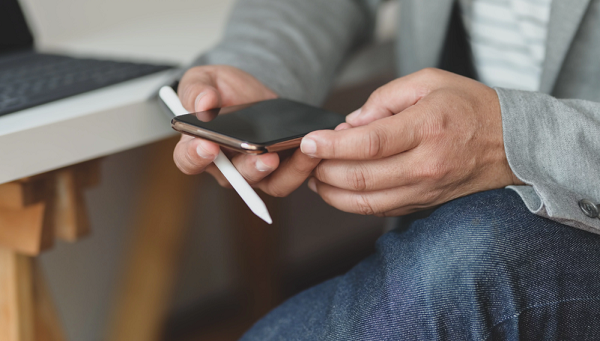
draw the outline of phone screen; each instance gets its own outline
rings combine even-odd
[[[252,143],[267,145],[303,136],[315,130],[332,129],[346,120],[342,115],[301,103],[284,99],[274,99],[240,106],[228,107],[194,114],[182,115],[175,118],[176,120],[240,140]]]

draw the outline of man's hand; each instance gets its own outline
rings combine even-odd
[[[275,93],[266,87],[250,74],[230,66],[217,65],[196,67],[188,70],[181,80],[178,89],[179,97],[185,109],[191,112],[199,112],[211,109],[247,103],[276,98]],[[302,154],[299,150],[288,158],[280,162],[279,155],[272,153],[260,155],[232,154],[232,163],[250,184],[261,189],[268,194],[276,196],[285,196],[301,185],[320,161]],[[213,162],[220,150],[218,145],[209,141],[184,135],[174,150],[174,160],[179,169],[186,174],[198,174],[205,171],[213,175],[222,186],[230,187],[229,183],[212,162]]]
[[[334,131],[320,131],[309,134],[302,141],[301,150],[309,156],[324,159],[314,171],[314,178],[309,181],[309,186],[331,205],[346,212],[387,216],[402,215],[441,204],[456,198],[477,192],[521,183],[514,175],[508,164],[504,150],[501,114],[498,97],[494,90],[474,80],[436,69],[427,69],[393,81],[375,91],[362,108],[347,117],[347,123],[343,123]]]

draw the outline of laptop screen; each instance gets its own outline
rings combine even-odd
[[[0,53],[7,52],[13,50],[25,49],[33,47],[33,37],[28,27],[21,9],[17,0],[0,0]]]

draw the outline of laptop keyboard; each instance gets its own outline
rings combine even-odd
[[[30,53],[17,54],[0,59],[0,115],[2,115],[89,91],[168,69],[170,66],[78,58],[29,52]]]

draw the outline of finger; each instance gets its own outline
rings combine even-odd
[[[309,179],[309,188],[319,194],[326,203],[338,209],[346,212],[367,215],[383,215],[389,212],[405,208],[413,209],[416,207],[428,207],[428,201],[431,200],[430,195],[423,195],[417,186],[411,186],[371,192],[356,192],[342,189],[325,184],[313,178]]]
[[[276,94],[251,75],[241,70],[234,67],[223,65],[207,65],[192,68],[185,73],[180,83],[178,92],[184,106],[188,110],[194,112],[199,112],[218,108],[247,103],[276,98]]]
[[[260,181],[271,173],[276,169],[279,163],[279,158],[277,154],[265,154],[260,156],[243,154],[237,154],[230,159],[236,168],[249,184],[254,184]],[[213,176],[222,187],[231,188],[231,186],[229,182],[214,164],[211,164],[206,167],[205,171]]]
[[[373,92],[363,106],[346,117],[346,122],[356,127],[363,126],[380,119],[391,116],[401,112],[417,102],[422,96],[417,95],[418,92],[415,88],[409,87],[405,78],[400,78],[379,88]]]
[[[218,182],[221,187],[228,188],[232,188],[231,184],[229,182],[219,170],[214,163],[211,163],[210,165],[206,167],[205,172],[209,174]]]
[[[423,181],[423,172],[421,172],[420,161],[413,156],[411,151],[380,159],[365,161],[343,160],[324,160],[318,165],[313,174],[320,181],[329,185],[343,189],[354,191],[364,192],[388,189],[403,186],[412,185]]]
[[[178,89],[178,94],[184,108],[190,112],[200,112],[216,108],[220,108],[222,105],[222,101],[221,96],[217,88],[217,83],[214,77],[214,72],[208,68],[193,68],[186,73],[180,82]]]
[[[370,123],[379,119],[391,116],[396,114],[384,108],[376,107],[369,110],[365,110],[363,115],[363,108],[360,108],[352,113],[346,116],[346,122],[352,126],[357,127],[366,125]]]
[[[443,85],[436,81],[444,71],[432,69],[425,69],[407,76],[396,79],[379,88],[372,93],[363,107],[354,112],[346,117],[346,122],[354,126],[363,126],[379,119],[394,115],[403,111],[415,104],[433,90]]]
[[[258,183],[274,171],[279,165],[279,156],[275,153],[266,153],[268,154],[258,155],[238,154],[232,158],[232,162],[235,167],[248,182],[251,185]]]
[[[188,136],[184,135],[176,146],[174,152],[174,161],[178,168],[184,173],[189,175],[202,173],[206,167],[214,161],[220,150],[217,144],[197,138],[192,138]]]
[[[326,130],[312,132],[303,138],[300,146],[303,153],[313,157],[324,159],[336,159],[355,160],[378,159],[409,150],[417,146],[421,139],[418,127],[420,121],[411,113],[398,116],[388,117],[371,123],[365,126],[336,131]]]
[[[352,126],[350,124],[346,123],[342,123],[340,124],[334,129],[335,131],[344,130],[352,128]]]
[[[312,158],[303,154],[300,150],[296,150],[292,156],[286,159],[281,163],[276,171],[263,181],[256,186],[268,194],[277,197],[284,197],[288,195],[300,186],[311,174],[320,161],[319,159]]]

